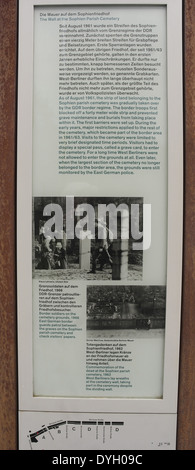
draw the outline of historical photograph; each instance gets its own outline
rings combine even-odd
[[[33,201],[33,277],[39,278],[46,277],[60,277],[64,279],[107,280],[142,280],[143,258],[143,198],[121,197],[52,197],[35,197]]]
[[[160,331],[165,329],[166,290],[166,286],[109,286],[88,286],[87,291],[87,330],[94,330],[94,331],[103,330],[132,330],[137,331],[142,330],[146,331],[153,330]],[[118,336],[121,333],[117,332]]]

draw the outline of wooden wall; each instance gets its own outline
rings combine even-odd
[[[17,0],[0,0],[0,450],[15,450],[17,445],[17,362],[16,357],[17,353],[16,346],[16,261],[15,238],[15,227],[16,219],[15,215],[16,205],[15,185],[16,173],[16,92],[17,62]]]
[[[185,0],[184,5],[184,102],[185,112],[184,116],[185,136],[184,185],[184,249],[183,272],[183,290],[182,313],[181,352],[180,365],[179,403],[178,414],[178,438],[177,443],[178,449],[185,450],[195,450],[195,2],[192,0]]]
[[[0,0],[0,209],[0,350],[0,450],[17,450],[17,341],[16,276],[16,193],[16,114],[17,70],[17,0]],[[195,4],[194,0],[184,0],[184,63],[185,87],[184,91],[185,105],[184,124],[185,128],[184,195],[184,259],[182,313],[181,349],[178,418],[177,450],[195,450]]]

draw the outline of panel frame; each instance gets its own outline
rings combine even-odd
[[[183,198],[183,126],[182,39],[182,0],[169,0],[156,2],[152,0],[142,0],[141,5],[167,5],[167,35],[168,105],[168,238],[167,275],[167,295],[164,382],[163,399],[114,399],[38,397],[33,397],[32,318],[32,278],[28,275],[32,273],[31,265],[32,229],[32,171],[33,85],[33,11],[35,5],[65,5],[62,0],[53,1],[49,0],[19,0],[19,61],[18,96],[17,193],[17,271],[18,317],[19,403],[19,410],[49,411],[112,412],[118,410],[122,413],[177,413],[179,358],[182,267]],[[91,5],[90,1],[82,2],[70,1],[66,5]],[[140,5],[140,2],[125,0],[124,5]],[[106,4],[118,4],[117,0]],[[97,1],[98,6],[104,1]]]

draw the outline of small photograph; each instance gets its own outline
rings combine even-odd
[[[121,333],[126,330],[143,331],[155,330],[159,332],[165,329],[166,292],[166,286],[108,286],[96,286],[87,286],[87,331],[101,331],[102,336],[102,330],[119,330]]]
[[[99,197],[34,197],[33,202],[33,277],[60,277],[64,279],[105,280],[142,280],[143,262],[143,251],[142,247],[143,235],[143,198],[123,197]]]

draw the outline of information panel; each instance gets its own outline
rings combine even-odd
[[[96,3],[20,0],[18,150],[18,261],[19,387],[20,445],[22,449],[63,448],[119,448],[129,447],[129,434],[132,424],[136,431],[130,444],[136,449],[175,448],[178,380],[182,236],[182,64],[181,1],[152,2]]]

